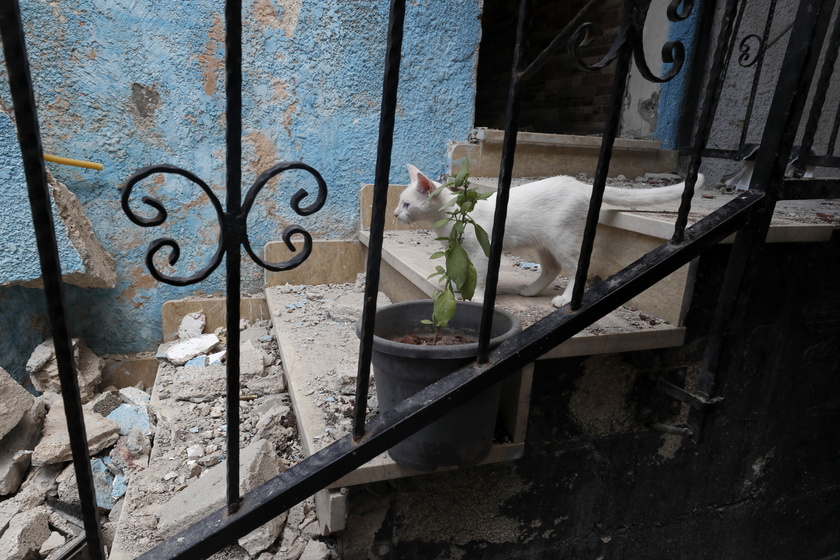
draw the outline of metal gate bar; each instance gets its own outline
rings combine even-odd
[[[25,174],[43,281],[51,333],[53,339],[64,407],[84,526],[91,560],[105,560],[104,551],[87,442],[87,438],[67,317],[66,301],[64,296],[61,266],[54,226],[39,126],[21,16],[17,1],[0,1],[0,29],[14,107],[15,121]]]
[[[578,311],[571,314],[559,309],[490,352],[488,363],[468,365],[424,389],[368,423],[363,437],[358,440],[349,435],[312,455],[244,496],[238,511],[231,515],[223,508],[140,556],[138,560],[192,560],[212,554],[360,466],[467,400],[534,360],[712,247],[745,225],[764,198],[764,193],[748,191],[685,231],[685,243],[662,245],[587,292]]]

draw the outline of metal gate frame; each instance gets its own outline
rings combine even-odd
[[[591,0],[539,57],[529,63],[525,57],[532,0],[521,0],[515,52],[481,336],[477,360],[369,422],[364,422],[397,92],[406,0],[391,0],[362,331],[353,433],[312,455],[270,481],[241,497],[238,492],[238,347],[240,245],[259,265],[274,270],[289,270],[304,260],[311,249],[311,236],[297,225],[288,227],[283,238],[292,251],[291,235],[300,234],[305,238],[303,252],[287,263],[264,263],[249,246],[246,219],[257,193],[270,178],[290,168],[309,171],[319,184],[314,203],[299,206],[308,193],[299,190],[291,204],[301,216],[319,210],[326,197],[326,185],[315,170],[299,162],[281,163],[261,175],[241,202],[241,0],[228,0],[225,6],[227,98],[227,206],[225,210],[202,181],[188,171],[163,164],[139,170],[122,187],[123,207],[131,220],[144,228],[159,225],[167,218],[161,202],[144,196],[143,202],[158,211],[154,218],[139,217],[128,207],[132,186],[153,173],[176,173],[196,183],[210,196],[220,221],[219,249],[209,265],[191,277],[168,278],[154,268],[153,257],[163,246],[170,249],[170,263],[177,259],[178,243],[166,238],[151,243],[146,258],[151,274],[160,281],[181,285],[196,283],[212,273],[226,253],[228,345],[228,454],[227,505],[140,557],[146,559],[190,559],[209,556],[363,464],[448,411],[532,361],[737,231],[696,393],[680,395],[692,408],[688,426],[669,428],[697,440],[709,404],[722,345],[754,278],[753,272],[777,199],[838,196],[837,180],[783,179],[786,163],[794,143],[835,0],[801,0],[749,190],[693,226],[686,227],[691,198],[723,82],[738,0],[727,0],[708,85],[690,154],[686,187],[672,239],[585,293],[584,285],[631,59],[649,80],[665,81],[681,70],[685,49],[675,41],[664,46],[662,59],[674,65],[664,77],[654,76],[647,68],[640,42],[650,0],[625,0],[625,14],[619,36],[608,55],[593,66],[585,64],[576,53],[595,26],[585,21],[598,2]],[[493,350],[488,352],[489,316],[495,302],[502,239],[518,129],[519,86],[564,45],[582,68],[596,69],[617,60],[617,65],[572,303],[556,311]],[[19,8],[16,0],[0,2],[0,25],[40,259],[80,495],[89,554],[93,560],[105,559],[67,322],[67,315],[34,99]],[[692,0],[673,0],[667,12],[671,22],[687,18],[695,6]],[[840,33],[837,25],[828,48],[836,52]]]

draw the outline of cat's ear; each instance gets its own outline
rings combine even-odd
[[[411,181],[411,184],[415,185],[417,191],[425,196],[429,196],[437,187],[434,183],[414,166],[407,163],[407,167]]]

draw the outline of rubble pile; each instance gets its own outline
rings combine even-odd
[[[180,326],[178,340],[162,345],[158,351],[159,368],[154,387],[99,388],[103,362],[80,340],[73,341],[97,502],[100,511],[103,535],[111,560],[130,560],[225,505],[225,450],[227,433],[225,395],[226,332],[223,328],[206,334],[204,313],[187,314]],[[27,365],[33,385],[43,395],[34,397],[0,369],[0,549],[8,560],[57,559],[84,534],[52,342],[48,340],[34,351]],[[302,459],[296,421],[286,389],[278,351],[268,321],[252,325],[245,321],[240,324],[241,377],[240,382],[240,492],[244,494]],[[325,560],[335,557],[329,546],[321,540],[313,503],[310,499],[261,527],[212,558],[238,560]]]

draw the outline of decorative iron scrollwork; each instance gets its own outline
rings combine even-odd
[[[289,225],[283,231],[281,237],[287,248],[293,253],[298,250],[292,241],[293,236],[299,235],[304,238],[302,251],[287,261],[276,263],[266,263],[251,248],[247,230],[247,217],[258,194],[267,182],[284,171],[295,169],[306,171],[314,177],[317,184],[317,193],[313,202],[305,206],[300,205],[310,194],[304,189],[300,189],[291,197],[290,206],[298,215],[307,216],[319,211],[324,205],[327,195],[327,185],[323,178],[314,168],[299,162],[285,162],[276,165],[259,176],[247,193],[240,212],[236,214],[225,213],[219,199],[208,185],[193,173],[173,165],[163,164],[141,168],[128,179],[121,189],[121,206],[128,218],[134,223],[143,227],[154,227],[162,225],[168,217],[166,209],[159,199],[144,195],[140,200],[157,212],[151,217],[145,217],[135,212],[130,205],[130,199],[133,188],[141,181],[156,173],[180,175],[198,186],[208,197],[215,211],[219,227],[219,237],[216,250],[208,263],[200,270],[189,276],[168,276],[155,266],[155,257],[165,248],[169,248],[168,263],[173,266],[178,262],[181,252],[180,244],[172,238],[159,238],[152,241],[147,250],[145,260],[151,275],[158,281],[177,286],[183,286],[197,283],[207,278],[219,265],[225,252],[225,239],[233,227],[241,232],[241,243],[254,262],[263,268],[273,271],[283,271],[295,268],[307,259],[312,250],[312,235],[300,225]]]
[[[738,59],[739,65],[745,68],[748,68],[752,66],[761,59],[764,46],[761,37],[755,34],[751,34],[744,37],[739,44],[739,50],[741,54]],[[749,43],[754,42],[753,45]],[[755,49],[753,52],[753,46]]]
[[[645,57],[643,41],[643,31],[651,0],[627,0],[625,4],[625,10],[618,34],[605,57],[593,64],[587,64],[582,59],[581,48],[590,44],[593,38],[602,34],[592,22],[586,22],[579,26],[571,35],[567,44],[570,57],[575,67],[587,71],[596,71],[602,69],[615,60],[623,48],[632,48],[635,63],[645,80],[657,83],[663,83],[669,81],[680,72],[685,62],[685,48],[681,41],[668,41],[663,45],[661,53],[662,62],[672,65],[664,75],[658,76],[651,71]],[[676,22],[686,20],[692,13],[694,6],[694,0],[672,0],[667,9],[666,14],[669,21]]]

